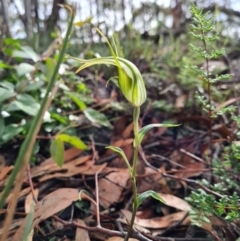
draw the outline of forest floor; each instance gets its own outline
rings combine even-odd
[[[37,153],[37,161],[26,173],[24,184],[18,198],[18,203],[9,235],[9,241],[19,241],[27,221],[27,214],[31,212],[33,204],[36,210],[33,215],[34,233],[28,240],[41,241],[86,241],[90,240],[113,241],[123,240],[123,231],[127,230],[131,213],[133,199],[130,174],[123,159],[111,150],[104,148],[110,145],[122,148],[129,161],[133,156],[133,134],[132,111],[131,106],[123,105],[121,111],[114,111],[110,106],[124,100],[119,91],[110,84],[106,87],[107,79],[101,71],[97,75],[98,84],[97,88],[91,80],[87,85],[91,91],[92,105],[96,110],[105,114],[109,120],[106,125],[105,120],[80,126],[76,128],[83,141],[88,144],[89,150],[83,151],[67,145],[64,155],[64,162],[61,169],[45,151]],[[201,181],[206,180],[213,185],[219,183],[219,177],[213,174],[212,159],[223,160],[223,148],[228,146],[232,143],[236,125],[227,114],[211,121],[206,113],[200,109],[194,97],[195,90],[187,91],[178,84],[173,82],[169,85],[168,80],[162,81],[155,81],[154,73],[147,73],[146,66],[141,63],[136,63],[148,81],[146,84],[149,100],[141,109],[140,126],[157,123],[170,123],[181,124],[177,127],[167,128],[154,128],[144,137],[137,165],[137,183],[138,193],[150,190],[157,192],[165,203],[150,198],[146,199],[139,208],[134,226],[135,240],[184,241],[237,240],[235,224],[212,215],[207,222],[201,219],[201,210],[198,210],[200,228],[192,224],[189,212],[193,210],[193,206],[184,199],[192,192],[200,189],[217,198],[222,196]],[[2,152],[0,179],[1,188],[5,184],[8,176],[14,166],[14,161],[18,148],[13,144],[7,146]],[[216,108],[238,103],[239,99],[231,92],[227,100],[222,103],[216,103]],[[7,198],[5,207],[1,212],[1,224],[3,225],[4,217],[11,202],[12,192]],[[49,146],[48,134],[38,136],[42,146]],[[83,77],[93,78],[94,73],[89,70],[84,72]],[[217,89],[225,88],[225,83],[219,83]],[[81,116],[81,112],[76,109],[74,113]],[[152,77],[153,82],[149,81]]]

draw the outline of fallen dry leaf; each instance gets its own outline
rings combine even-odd
[[[175,103],[175,107],[179,109],[183,108],[185,105],[185,103],[187,96],[183,94],[184,95],[180,95],[176,100]]]
[[[77,228],[76,230],[75,241],[90,241],[89,235],[87,230],[81,229],[82,228]],[[85,226],[85,225],[84,221],[83,221],[79,219],[76,220],[77,223],[82,225]]]
[[[70,148],[67,150],[65,150],[64,155],[64,162],[68,162],[72,160],[75,157],[81,154],[82,152],[83,151],[77,148],[73,147],[71,148]],[[44,165],[48,163],[54,162],[54,161],[51,157],[49,158],[42,163],[41,165]]]
[[[112,236],[114,237],[111,237],[104,241],[124,241],[124,238],[118,237]],[[127,240],[132,241],[138,241],[138,239],[130,238]]]
[[[89,162],[91,161],[87,162],[86,165],[89,165],[89,168],[85,171],[83,171],[85,172],[81,174],[86,175],[93,175],[97,172],[99,173],[103,173],[105,168],[107,164],[108,163],[104,163],[100,165],[94,165],[94,162],[93,161]]]
[[[183,169],[179,169],[175,172],[174,176],[181,178],[185,178],[194,177],[201,175],[203,171],[206,171],[205,166],[205,164],[201,162],[194,162],[196,163],[189,164],[188,163],[187,168]]]
[[[155,229],[162,228],[166,228],[172,225],[176,222],[180,221],[186,214],[188,212],[184,211],[180,211],[182,212],[178,212],[171,214],[167,215],[163,217],[157,217],[150,219],[141,219],[137,217],[136,216],[134,224],[136,224],[142,227]],[[126,223],[127,223],[126,219],[130,221],[132,213],[130,211],[126,210],[121,210],[121,211],[125,218],[124,218],[119,221]],[[188,217],[183,220],[182,225],[186,225],[190,223],[190,218]]]
[[[57,172],[52,174],[44,175],[43,177],[39,178],[39,182],[41,182],[55,178],[66,177],[71,177],[79,174],[79,175],[83,174],[87,174],[87,171],[89,171],[89,166],[85,165],[83,165],[79,167],[73,167],[75,166],[70,167],[66,170],[67,171],[63,173],[61,172]],[[91,173],[94,174],[93,170]]]
[[[191,209],[191,207],[187,202],[180,198],[170,194],[158,193],[161,198],[163,199],[165,203],[164,204],[168,206],[170,206],[183,211],[190,211]]]
[[[99,180],[99,197],[101,201],[105,207],[109,207],[112,204],[120,201],[120,198],[123,190],[126,186],[130,176],[128,169],[119,169],[117,170],[119,171],[108,174],[106,177]]]
[[[28,187],[20,191],[19,195],[18,193],[18,198],[22,197],[22,196],[26,195],[31,191],[31,187]],[[8,203],[9,203],[10,199],[11,200],[13,193],[10,193],[5,202]]]
[[[27,196],[25,200],[25,213],[27,213],[27,214],[31,211],[31,207],[34,202],[32,192],[30,192]],[[34,189],[33,192],[35,197],[37,198],[39,193],[39,189]]]
[[[129,124],[121,134],[121,136],[123,139],[127,139],[132,137],[133,133],[132,135],[133,131],[133,122]]]
[[[127,158],[131,162],[133,154],[133,146],[132,148],[133,139],[131,138],[127,139],[119,139],[115,141],[110,144],[112,146],[121,148],[125,154]],[[127,167],[124,160],[123,159],[119,154],[114,160],[109,163],[109,166],[114,167],[121,168],[125,168]],[[110,155],[114,153],[116,153],[110,149],[108,149],[105,155]]]
[[[36,204],[34,212],[33,227],[37,225],[42,221],[48,218],[72,204],[72,202],[77,201],[79,197],[79,190],[77,189],[67,188],[63,188],[55,191],[47,195],[40,201]],[[12,240],[13,241],[18,241],[22,239],[23,237],[27,219],[25,218],[15,234]]]
[[[37,177],[48,174],[51,174],[55,172],[63,172],[68,170],[69,169],[84,163],[91,159],[91,156],[88,155],[88,156],[79,157],[75,159],[70,161],[68,159],[66,163],[64,163],[62,167],[60,167],[51,159],[52,158],[48,159],[39,166],[32,168],[31,172],[31,176],[32,178]]]
[[[171,193],[171,189],[170,189],[168,184],[165,178],[164,179],[161,173],[165,173],[166,171],[164,166],[163,166],[158,170],[160,171],[157,171],[149,167],[145,167],[144,170],[144,175],[141,179],[141,182],[139,187],[138,188],[138,192],[140,193],[144,192],[148,190],[153,190],[157,192],[170,193]]]
[[[0,169],[0,181],[2,181],[14,167],[15,166],[6,166]]]
[[[123,136],[122,135],[127,126],[132,122],[132,116],[128,115],[124,115],[119,118],[119,119],[115,121],[114,126],[113,133],[113,137],[115,140],[121,138],[119,139],[123,139]],[[126,134],[125,132],[125,136],[126,138]]]
[[[79,197],[79,191],[78,189],[68,188],[61,188],[63,189],[58,189],[55,191],[45,196],[42,200],[37,203],[35,210],[34,223],[35,225],[39,223],[40,221],[44,220],[49,217],[64,209],[70,205],[73,203],[71,202],[77,201]]]

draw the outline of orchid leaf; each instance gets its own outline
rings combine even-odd
[[[150,190],[149,190],[145,192],[144,192],[139,195],[138,194],[137,201],[137,207],[139,207],[145,199],[146,199],[151,196],[153,198],[163,203],[165,203],[163,199],[159,196],[159,194],[154,191]]]
[[[138,144],[140,145],[146,133],[153,128],[160,127],[175,127],[180,125],[174,124],[162,124],[158,123],[160,124],[150,124],[145,126],[138,132],[137,139]]]
[[[112,146],[110,146],[106,147],[106,148],[111,150],[121,155],[125,162],[130,172],[131,173],[132,173],[132,169],[128,160],[125,154],[121,148]]]

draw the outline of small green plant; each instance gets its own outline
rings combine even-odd
[[[39,90],[44,84],[43,79],[36,76],[36,79],[30,74],[37,71],[36,62],[41,58],[29,46],[21,46],[21,41],[8,38],[3,41],[2,51],[4,56],[5,62],[0,62],[0,73],[1,77],[0,90],[0,128],[1,132],[0,139],[0,146],[8,142],[21,133],[24,136],[29,127],[28,119],[36,115],[40,107],[38,102]],[[14,65],[8,62],[11,61],[15,61]],[[26,63],[31,60],[34,64]],[[23,55],[25,59],[22,59]]]
[[[237,174],[240,170],[239,161],[239,156],[240,150],[239,145],[233,143],[230,147],[226,148],[223,155],[225,160],[223,163],[221,160],[214,160],[214,162],[210,156],[210,165],[213,169],[214,178],[218,183],[213,185],[206,180],[202,180],[202,184],[212,190],[212,194],[207,193],[203,190],[199,189],[191,192],[190,196],[185,199],[195,206],[194,207],[190,214],[193,224],[201,226],[202,222],[209,222],[209,216],[215,215],[219,217],[224,218],[229,221],[233,221],[240,218],[239,212],[240,208],[240,199],[235,190],[240,187],[237,182]],[[230,74],[214,75],[209,71],[209,61],[218,58],[225,53],[223,48],[218,50],[214,49],[213,44],[218,38],[217,33],[213,33],[214,28],[213,17],[209,17],[209,12],[203,14],[203,10],[198,8],[192,3],[190,10],[192,14],[193,23],[191,26],[193,38],[201,41],[202,45],[200,48],[190,43],[190,47],[205,60],[206,69],[199,68],[195,65],[191,65],[191,69],[199,76],[199,79],[203,81],[202,85],[206,92],[196,93],[197,100],[202,104],[203,110],[207,112],[210,123],[210,137],[209,148],[211,149],[212,136],[211,132],[212,126],[212,119],[222,115],[228,112],[235,121],[239,119],[234,115],[235,107],[231,106],[217,110],[215,108],[212,93],[212,85],[219,80],[232,78]]]
[[[202,69],[195,65],[190,65],[192,70],[193,70],[198,74],[199,78],[203,83],[202,86],[207,91],[207,96],[202,93],[196,92],[196,97],[202,106],[203,110],[207,112],[210,123],[210,127],[209,128],[210,132],[209,137],[209,149],[211,149],[212,135],[212,118],[216,116],[216,112],[214,116],[212,113],[215,108],[214,103],[213,105],[211,86],[218,81],[231,78],[232,74],[227,74],[217,75],[213,77],[209,69],[209,60],[216,59],[223,55],[225,51],[224,48],[216,49],[212,46],[214,42],[218,39],[218,34],[214,32],[214,28],[213,17],[208,17],[210,12],[203,13],[203,9],[198,9],[192,2],[190,9],[192,16],[193,24],[191,24],[191,34],[195,39],[200,40],[201,46],[199,47],[190,43],[189,45],[193,51],[201,56],[205,61],[206,68]],[[210,166],[212,166],[212,158],[210,155]],[[228,111],[228,109],[222,109],[222,113]]]
[[[141,74],[136,66],[131,62],[125,59],[118,56],[118,49],[116,48],[114,49],[110,43],[102,33],[98,30],[97,30],[101,36],[105,39],[111,51],[112,56],[108,57],[101,57],[93,59],[87,60],[71,57],[73,59],[83,64],[82,66],[78,68],[77,72],[82,70],[93,65],[99,64],[112,65],[116,66],[118,70],[118,85],[120,90],[128,102],[132,105],[133,109],[134,141],[133,145],[134,149],[134,155],[132,165],[130,163],[122,149],[117,147],[111,146],[107,147],[122,156],[128,168],[132,182],[133,196],[132,218],[131,218],[128,231],[124,241],[127,241],[131,235],[137,210],[137,209],[146,198],[150,196],[162,202],[164,202],[159,195],[153,191],[150,190],[140,194],[140,195],[137,194],[136,177],[136,170],[138,157],[138,153],[142,140],[144,136],[151,128],[164,126],[169,127],[175,126],[170,124],[153,124],[146,126],[139,130],[139,124],[140,106],[145,102],[146,98],[146,90],[144,82]],[[114,46],[116,47],[115,42],[113,41]]]
[[[195,192],[192,192],[190,197],[186,198],[186,200],[194,205],[195,209],[194,209],[190,212],[190,216],[192,219],[193,224],[198,225],[196,226],[201,226],[201,222],[209,222],[209,221],[208,217],[214,215],[223,218],[228,221],[234,221],[240,218],[240,200],[239,196],[235,193],[231,196],[232,195],[224,195],[220,198],[217,199],[216,197],[210,194],[208,194],[204,191],[200,189]]]

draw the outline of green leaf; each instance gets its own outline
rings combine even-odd
[[[85,103],[78,98],[76,94],[68,92],[69,93],[67,93],[70,98],[80,109],[81,111],[82,109],[82,111],[86,109],[86,107]]]
[[[101,125],[107,127],[112,128],[112,126],[105,115],[102,113],[101,113],[98,111],[91,108],[87,108],[83,111],[87,119],[93,123],[94,124]]]
[[[14,90],[15,86],[13,86],[15,85],[10,82],[6,81],[1,81],[0,83],[0,87],[1,86],[9,90],[15,91]]]
[[[56,113],[51,113],[50,115],[52,119],[54,119],[58,121],[63,124],[68,124],[69,122],[68,118],[66,116],[62,116]]]
[[[121,155],[125,162],[131,174],[132,174],[132,169],[128,160],[125,154],[121,148],[113,146],[107,146],[106,148],[111,150]]]
[[[11,112],[18,110],[20,110],[32,116],[35,116],[37,113],[40,107],[40,104],[36,102],[36,101],[31,95],[25,94],[19,94],[18,96],[17,94],[16,100],[13,101],[6,109],[6,111]]]
[[[62,167],[64,160],[64,147],[63,142],[62,140],[57,138],[57,139],[52,140],[50,147],[50,152],[52,157],[58,166]]]
[[[40,56],[37,54],[36,54],[34,50],[28,46],[23,46],[22,45],[21,50],[14,50],[12,54],[12,57],[18,57],[26,59],[31,59],[35,62],[37,62],[41,60]]]
[[[32,65],[28,63],[21,63],[15,67],[17,72],[18,76],[22,76],[35,70],[36,70],[35,66]]]
[[[1,135],[0,144],[8,143],[7,142],[9,141],[14,137],[20,133],[23,129],[23,126],[17,126],[16,124],[12,124],[7,126],[6,126],[4,130],[2,137]]]
[[[14,96],[15,94],[16,93],[12,90],[3,88],[0,87],[0,103],[1,103],[6,100]]]
[[[32,83],[28,83],[28,84],[25,88],[25,92],[31,91],[38,90],[44,85],[44,81],[40,80],[38,81],[36,81]]]
[[[21,42],[21,40],[19,39],[8,38],[4,38],[4,42],[5,44],[15,48],[18,48],[20,46]]]
[[[79,149],[83,150],[87,150],[88,148],[79,138],[75,136],[71,136],[66,134],[59,134],[57,137],[57,139],[59,139],[64,142],[68,143]]]
[[[45,64],[46,68],[45,71],[44,70],[47,80],[48,82],[52,76],[54,69],[56,65],[56,64],[55,60],[51,58],[47,58],[46,61],[46,66]]]
[[[14,67],[5,63],[0,60],[0,69],[11,69]]]
[[[145,199],[146,199],[151,196],[153,198],[163,203],[165,203],[163,199],[159,196],[159,194],[154,191],[150,190],[149,190],[145,192],[140,194],[139,196],[138,194],[137,201],[137,207],[139,207]]]
[[[139,145],[141,144],[142,140],[147,132],[151,129],[153,128],[160,127],[175,127],[180,125],[174,124],[150,124],[148,125],[143,127],[138,133],[137,140]]]

